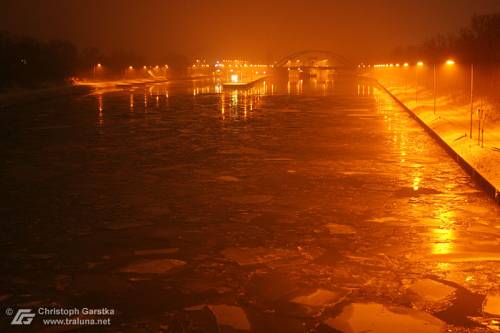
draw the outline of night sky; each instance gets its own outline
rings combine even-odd
[[[45,39],[67,39],[81,47],[94,46],[106,52],[117,50],[131,51],[151,59],[170,53],[180,53],[212,59],[216,57],[243,57],[253,60],[265,60],[275,59],[294,51],[308,49],[320,49],[334,51],[358,60],[386,54],[397,46],[417,43],[439,32],[451,32],[467,24],[472,14],[500,12],[500,0],[417,0],[337,1],[333,0],[283,1],[237,1],[215,0],[209,1],[123,0],[0,0],[0,30]]]

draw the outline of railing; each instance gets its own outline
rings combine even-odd
[[[476,65],[456,63],[450,60],[436,65],[422,63],[410,65],[381,65],[371,69],[370,74],[374,77],[409,108],[417,113],[429,118],[439,119],[447,123],[440,126],[449,135],[456,135],[456,140],[468,139],[470,143],[495,150],[500,149],[500,65]]]

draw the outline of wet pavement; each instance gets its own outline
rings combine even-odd
[[[111,326],[97,331],[140,332],[484,332],[500,330],[500,210],[426,132],[384,93],[363,79],[338,78],[326,81],[268,81],[248,91],[221,92],[220,86],[210,81],[180,82],[50,100],[3,111],[1,180],[2,196],[0,305],[4,308],[65,307],[104,307],[117,309]],[[8,318],[4,317],[0,328],[9,332]],[[42,330],[41,322],[36,319],[30,329]],[[76,327],[60,327],[49,332],[63,332]]]

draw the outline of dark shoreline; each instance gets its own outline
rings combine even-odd
[[[15,91],[9,91],[4,93],[0,93],[0,110],[10,107],[29,104],[60,97],[75,95],[82,95],[91,91],[90,87],[66,85],[53,86],[55,87],[32,89],[27,89]]]

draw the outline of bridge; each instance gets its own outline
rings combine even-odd
[[[276,63],[275,63],[274,67],[278,69],[299,70],[317,69],[338,70],[355,70],[357,67],[346,58],[338,54],[329,51],[317,50],[307,50],[293,53],[285,57]]]

